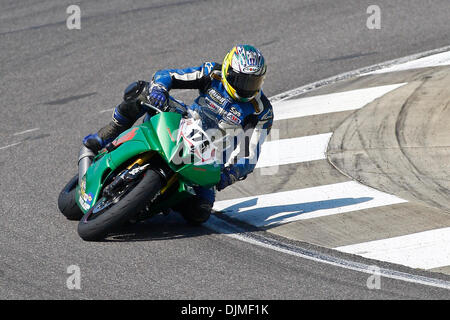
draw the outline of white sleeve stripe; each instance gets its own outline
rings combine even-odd
[[[200,79],[203,75],[203,71],[197,71],[190,73],[186,73],[181,75],[175,72],[171,72],[170,75],[173,78],[177,80],[186,81],[191,81]]]

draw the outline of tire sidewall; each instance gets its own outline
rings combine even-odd
[[[122,225],[135,213],[143,209],[147,201],[154,197],[160,190],[162,185],[160,175],[151,170],[148,170],[136,186],[114,205],[106,210],[93,220],[83,221],[86,219],[81,219],[78,225],[78,233],[81,238],[87,241],[97,241],[102,239],[109,233],[113,231]],[[95,208],[95,203],[86,215]]]
[[[75,175],[65,186],[61,191],[58,198],[58,207],[61,213],[69,220],[74,220],[79,221],[83,217],[83,213],[76,203],[75,196],[76,192],[76,187],[78,184],[78,175]]]

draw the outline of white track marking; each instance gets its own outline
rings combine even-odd
[[[331,137],[332,133],[325,133],[323,134],[279,140],[265,142],[261,148],[261,154],[257,163],[256,168],[275,166],[317,160],[326,159],[326,152],[329,141]]]
[[[274,120],[281,120],[315,115],[342,111],[355,110],[363,107],[374,100],[406,84],[406,83],[388,85],[354,90],[317,96],[298,99],[287,100],[273,105],[274,111]]]
[[[364,257],[408,266],[414,268],[429,269],[441,267],[450,265],[450,228],[442,228],[385,239],[333,248],[340,251],[360,255]]]
[[[24,134],[36,131],[40,129],[41,128],[35,128],[27,130],[20,132],[14,133],[13,136],[21,135]]]
[[[110,108],[108,109],[102,110],[97,113],[100,113],[113,112],[114,108]]]
[[[391,72],[395,72],[430,67],[443,66],[450,65],[450,52],[445,52],[436,54],[419,59],[407,62],[389,67],[385,68],[365,74],[364,75],[374,74],[378,74]]]
[[[450,46],[446,46],[441,48],[440,48],[416,54],[397,59],[392,60],[366,67],[347,72],[325,79],[321,80],[299,87],[281,93],[273,96],[269,99],[273,104],[302,94],[316,90],[322,87],[355,77],[357,76],[366,75],[370,72],[391,66],[422,58],[424,57],[443,52],[450,51]]]
[[[368,265],[327,255],[302,248],[291,246],[282,242],[265,239],[257,239],[253,233],[249,233],[212,215],[204,225],[212,230],[226,235],[235,239],[280,252],[321,263],[332,265],[346,269],[358,271],[370,274],[374,273],[370,269]],[[274,105],[282,101],[317,89],[327,85],[341,81],[376,70],[389,66],[421,58],[433,54],[450,50],[450,46],[445,47],[421,53],[363,68],[344,73],[290,90],[271,97],[270,100]],[[401,280],[402,281],[449,289],[450,289],[450,283],[446,281],[399,272],[398,271],[381,268],[380,273],[383,277]],[[215,203],[215,208],[225,208],[231,206],[231,202],[220,201]],[[256,204],[258,204],[258,196],[246,198],[249,199],[256,199]],[[400,203],[405,201],[397,198]]]
[[[242,198],[219,201],[214,204],[214,210],[221,211],[228,216],[258,227],[272,225],[276,225],[294,221],[314,218],[371,208],[407,202],[395,196],[384,193],[353,181],[346,182],[269,194],[260,195]]]
[[[203,225],[210,229],[234,239],[255,245],[315,262],[322,263],[342,268],[373,275],[373,271],[369,265],[357,262],[331,256],[315,251],[290,245],[273,239],[246,232],[240,228],[212,215],[209,220]],[[450,282],[438,279],[430,278],[397,271],[380,267],[380,276],[387,278],[418,284],[446,289],[450,289]]]
[[[15,146],[19,144],[21,144],[21,142],[17,142],[17,143],[12,144],[2,147],[0,147],[0,150],[8,148]]]

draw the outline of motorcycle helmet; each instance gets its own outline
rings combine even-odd
[[[222,69],[222,78],[221,80],[227,92],[234,100],[242,102],[247,102],[253,99],[258,94],[262,87],[267,67],[262,53],[256,48],[250,45],[237,45],[230,50],[223,60]]]

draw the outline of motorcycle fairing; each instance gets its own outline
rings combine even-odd
[[[193,193],[192,186],[198,186],[211,187],[218,183],[220,176],[220,167],[215,163],[202,164],[197,162],[177,163],[173,161],[175,153],[183,152],[182,157],[186,157],[189,151],[189,146],[185,139],[179,138],[177,134],[180,125],[181,115],[176,113],[167,112],[154,115],[150,120],[138,126],[133,127],[119,135],[113,143],[115,149],[110,152],[105,151],[97,156],[76,188],[76,202],[85,214],[99,199],[106,180],[120,166],[131,159],[143,153],[151,151],[157,152],[168,164],[171,169],[178,174],[179,180],[178,194],[166,200],[176,202]]]

